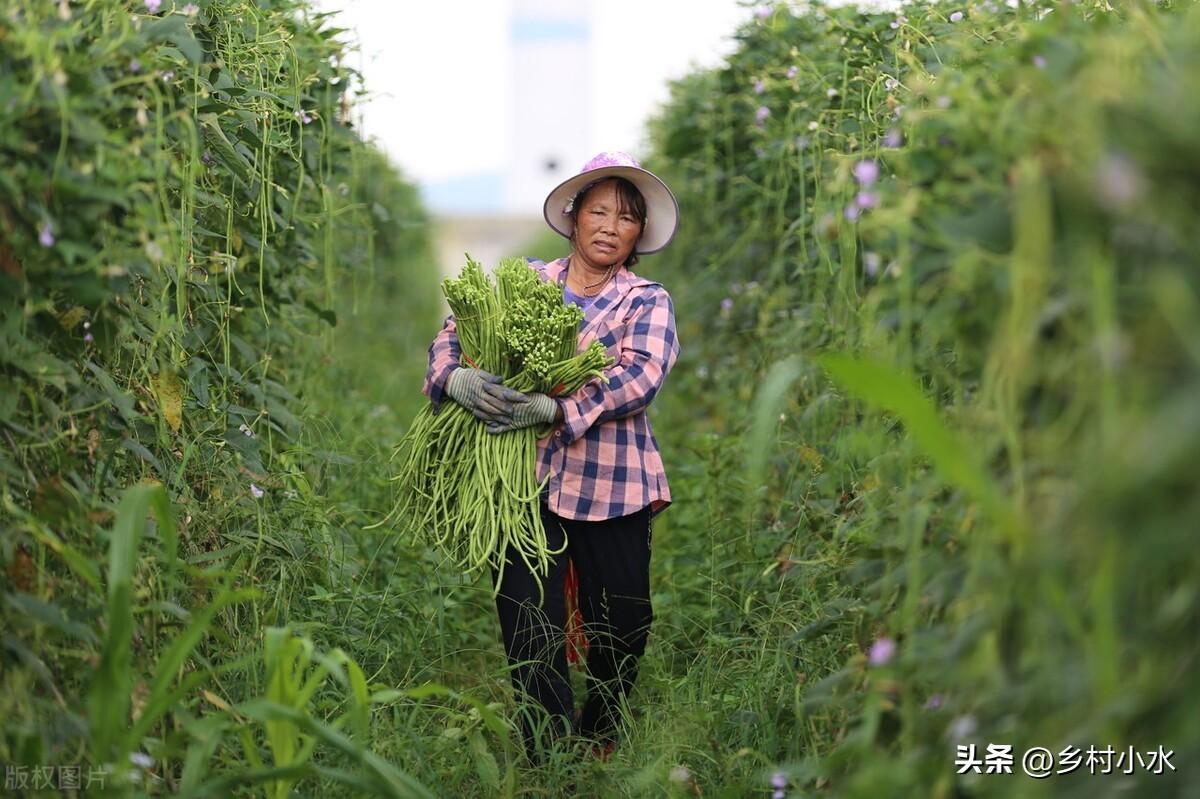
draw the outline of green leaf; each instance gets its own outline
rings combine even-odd
[[[121,443],[122,447],[132,452],[152,467],[158,475],[160,479],[165,479],[165,473],[158,459],[143,444],[131,438],[124,438]]]
[[[149,694],[138,720],[128,733],[125,749],[131,751],[159,718],[185,696],[193,692],[197,686],[207,680],[210,674],[208,669],[190,672],[173,691],[172,684],[191,653],[208,631],[216,615],[229,605],[247,601],[260,595],[255,589],[234,590],[226,587],[212,602],[204,606],[183,631],[174,638],[163,654],[159,657],[151,683]]]
[[[158,17],[143,27],[143,35],[150,41],[168,41],[175,45],[179,50],[191,63],[196,64],[200,63],[203,57],[203,50],[193,34],[188,23],[188,17],[176,14]]]
[[[216,115],[206,113],[199,116],[204,139],[210,150],[211,155],[227,168],[244,183],[249,183],[252,171],[250,165],[237,150],[222,128]]]
[[[293,725],[346,755],[365,769],[371,776],[375,789],[384,795],[398,799],[433,799],[433,794],[412,777],[358,744],[338,731],[315,720],[305,712],[264,699],[256,699],[237,706],[236,710],[245,716],[265,723],[283,721]]]
[[[51,628],[73,638],[93,644],[99,640],[93,630],[85,625],[70,619],[62,608],[57,605],[44,602],[33,596],[15,591],[4,595],[4,604],[16,612],[12,618],[27,622],[35,622]]]
[[[473,729],[468,737],[468,742],[481,783],[484,787],[493,792],[498,791],[500,787],[500,772],[498,764],[494,756],[489,749],[483,735],[479,729]]]
[[[135,409],[132,397],[126,392],[119,388],[110,374],[98,365],[89,362],[88,367],[99,383],[102,391],[113,404],[127,424],[133,427],[142,417]]]
[[[305,306],[320,318],[332,327],[337,326],[337,316],[335,311],[331,309],[321,308],[315,304],[312,300],[305,300]]]
[[[942,423],[933,405],[919,390],[912,376],[887,363],[856,359],[843,353],[821,356],[820,362],[834,380],[868,405],[893,413],[903,422],[907,432],[931,459],[938,471],[947,482],[960,487],[992,514],[995,520],[1010,531],[1015,529],[1016,523],[1009,510],[1003,506],[999,493],[977,460],[971,447]]]
[[[431,696],[447,696],[458,700],[476,709],[484,723],[491,731],[506,740],[512,731],[506,722],[497,715],[495,711],[482,701],[468,694],[463,694],[447,687],[436,683],[427,683],[416,688],[408,690],[407,694],[412,698],[417,699],[427,698]]]
[[[53,532],[35,519],[31,519],[25,529],[44,546],[59,555],[76,576],[83,579],[93,590],[99,591],[101,587],[99,568],[94,560],[69,544],[65,542]]]
[[[774,364],[763,383],[755,399],[752,426],[746,441],[747,513],[752,513],[755,506],[753,498],[757,496],[756,488],[764,484],[767,459],[771,450],[772,431],[776,428],[778,416],[786,401],[789,388],[803,372],[805,360],[802,356],[796,355]]]
[[[118,749],[122,731],[128,726],[133,673],[132,669],[133,601],[133,578],[141,539],[144,533],[147,515],[152,509],[168,552],[168,564],[173,566],[177,544],[176,526],[165,492],[161,486],[136,485],[126,491],[118,508],[110,538],[108,562],[108,597],[105,619],[107,627],[98,668],[89,692],[88,711],[93,755],[107,762],[122,763],[126,752]]]

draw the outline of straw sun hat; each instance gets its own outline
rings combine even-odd
[[[618,177],[627,179],[639,190],[646,202],[647,218],[645,228],[633,250],[639,254],[654,253],[666,247],[674,237],[678,224],[678,204],[673,194],[664,182],[652,173],[642,168],[632,156],[623,152],[602,152],[587,162],[578,174],[562,182],[548,194],[544,204],[544,216],[550,227],[564,237],[570,238],[573,228],[573,221],[570,214],[574,200],[587,188],[605,178]]]

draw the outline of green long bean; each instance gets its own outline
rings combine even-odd
[[[447,402],[437,414],[429,406],[423,407],[393,453],[392,460],[398,464],[396,500],[389,518],[403,519],[415,535],[438,548],[470,578],[490,568],[496,573],[498,588],[506,565],[514,555],[540,578],[548,574],[552,558],[566,548],[549,548],[538,504],[546,481],[538,481],[538,438],[549,433],[551,426],[492,434],[464,408]],[[544,281],[521,259],[504,260],[495,271],[495,282],[489,279],[480,264],[469,258],[457,278],[443,280],[442,291],[455,318],[462,363],[500,375],[507,386],[522,392],[540,392],[558,396],[574,393],[593,379],[607,382],[604,371],[613,361],[597,341],[578,353],[577,338],[583,311],[563,302],[562,286]]]

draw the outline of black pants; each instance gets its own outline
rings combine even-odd
[[[497,609],[518,702],[533,703],[519,712],[527,749],[535,759],[538,748],[570,730],[574,707],[566,660],[564,583],[569,557],[574,564],[579,584],[579,605],[589,645],[587,664],[588,693],[575,733],[602,741],[613,741],[622,702],[632,688],[652,620],[649,584],[651,523],[649,507],[620,518],[592,522],[571,520],[555,515],[542,505],[542,518],[551,550],[561,547],[565,534],[568,550],[552,558],[549,576],[541,582],[545,597],[539,602],[539,579],[511,549],[497,598]]]

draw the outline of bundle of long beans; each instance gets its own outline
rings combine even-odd
[[[438,546],[470,577],[491,565],[502,576],[510,546],[534,574],[547,575],[551,556],[562,551],[549,549],[539,509],[540,485],[537,480],[537,438],[550,430],[527,428],[496,434],[488,433],[484,424],[456,403],[448,402],[435,414],[430,404],[421,409],[393,455],[400,461],[398,498],[393,512],[410,524],[415,533]],[[458,278],[443,281],[442,288],[455,318],[462,363],[502,376],[504,385],[525,393],[570,394],[595,377],[607,382],[603,371],[612,361],[597,341],[581,353],[577,352],[577,334],[583,311],[573,305],[564,305],[561,285],[545,282],[521,259],[505,259],[497,269],[494,286],[480,265],[469,258]]]

